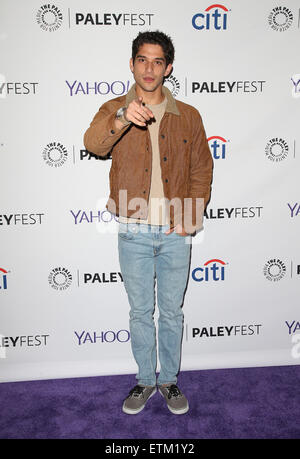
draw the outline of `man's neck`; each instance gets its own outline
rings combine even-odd
[[[140,87],[136,86],[136,93],[137,97],[142,97],[143,99],[143,103],[150,105],[157,105],[163,102],[165,96],[162,90],[162,86],[158,87],[156,91],[152,92],[143,91]]]

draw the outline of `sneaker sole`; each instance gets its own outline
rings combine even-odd
[[[184,408],[177,410],[174,409],[169,406],[167,402],[167,406],[169,410],[172,414],[176,414],[178,415],[187,413],[189,410],[189,405],[187,401],[187,406]],[[159,391],[163,398],[165,399],[164,395],[163,394],[159,388]]]
[[[143,405],[139,408],[135,410],[130,409],[125,407],[125,402],[123,403],[122,410],[124,413],[133,415],[136,414],[140,413],[144,408],[148,401],[157,391],[156,387],[151,394],[147,399],[144,405]]]

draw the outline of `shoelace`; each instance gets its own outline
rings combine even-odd
[[[179,389],[176,385],[170,385],[172,386],[168,387],[167,388],[169,392],[168,393],[168,399],[171,399],[173,397],[178,397],[182,396],[182,395]]]
[[[134,396],[132,397],[139,397],[141,394],[142,396],[145,389],[145,387],[137,385],[129,392],[129,395],[128,397]]]

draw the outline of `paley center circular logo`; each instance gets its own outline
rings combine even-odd
[[[72,275],[69,271],[69,270],[63,267],[58,267],[53,269],[50,273],[48,277],[49,284],[56,290],[61,290],[59,291],[65,290],[71,285],[72,281]]]
[[[48,165],[52,167],[61,167],[67,160],[68,156],[68,152],[64,145],[59,142],[49,142],[44,149],[42,154],[43,158]]]
[[[287,30],[291,25],[293,21],[293,15],[290,9],[284,6],[278,6],[273,8],[268,17],[268,22],[271,27],[273,30],[281,32]]]
[[[51,32],[55,31],[62,25],[63,17],[62,13],[58,7],[52,4],[44,4],[39,8],[37,12],[36,17],[37,22],[41,29],[47,31]]]
[[[279,259],[270,259],[264,266],[263,271],[265,276],[268,280],[276,282],[277,281],[281,280],[284,276],[286,272],[286,267],[284,263]]]
[[[180,90],[180,84],[178,80],[172,75],[169,76],[169,77],[164,80],[164,84],[171,92],[174,98],[175,97],[178,95],[178,94]]]
[[[274,162],[279,162],[283,160],[287,157],[289,149],[289,147],[287,143],[284,139],[276,137],[277,138],[270,139],[265,148],[265,151],[267,158]]]

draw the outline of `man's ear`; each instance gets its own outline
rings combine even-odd
[[[133,72],[133,60],[131,57],[129,63],[131,72]]]
[[[172,64],[168,64],[168,66],[166,68],[164,75],[164,77],[166,77],[171,73],[173,66],[172,68]]]

